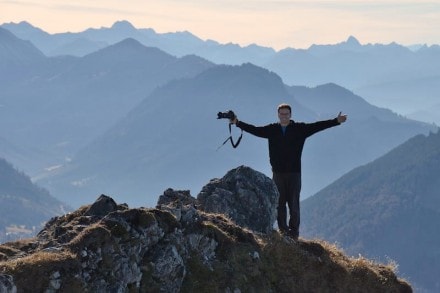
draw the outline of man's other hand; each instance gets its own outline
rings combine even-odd
[[[339,122],[340,124],[345,122],[347,119],[347,115],[342,115],[342,111],[341,113],[340,111],[337,117],[338,124]]]

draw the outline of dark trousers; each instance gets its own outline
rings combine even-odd
[[[297,236],[299,235],[300,215],[300,203],[301,177],[301,173],[273,173],[273,179],[277,187],[279,192],[279,196],[277,221],[279,229],[283,231],[287,231],[290,229],[291,233]],[[287,226],[287,213],[286,204],[289,208],[289,223]]]

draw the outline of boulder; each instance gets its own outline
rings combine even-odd
[[[110,197],[102,194],[88,209],[85,213],[85,215],[90,216],[103,216],[117,209],[117,205],[115,201]]]
[[[222,179],[213,179],[206,185],[202,189],[197,198],[197,207],[205,212],[222,214],[228,217],[238,225],[249,229],[255,232],[268,233],[273,230],[273,226],[276,220],[279,193],[273,181],[265,175],[246,166],[241,166],[231,170]]]

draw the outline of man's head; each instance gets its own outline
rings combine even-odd
[[[278,106],[278,114],[279,120],[281,125],[286,126],[290,123],[291,113],[291,106],[288,104],[283,103]]]

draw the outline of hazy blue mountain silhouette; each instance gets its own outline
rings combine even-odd
[[[383,259],[388,257],[398,262],[401,275],[406,277],[422,292],[439,292],[438,273],[440,269],[440,235],[438,225],[440,218],[440,132],[415,136],[385,155],[370,163],[353,170],[302,203],[303,232],[308,237],[316,237],[338,242],[349,253],[355,255],[360,253],[369,257]]]
[[[215,63],[237,65],[247,62],[272,70],[281,76],[286,84],[312,86],[332,82],[353,90],[373,104],[388,108],[423,121],[440,123],[439,113],[432,108],[440,107],[438,100],[440,89],[438,69],[440,65],[440,45],[421,46],[416,50],[405,47],[395,43],[385,44],[371,44],[361,45],[355,37],[351,36],[345,41],[332,45],[313,45],[307,49],[286,48],[279,51],[254,44],[244,47],[232,43],[222,44],[212,40],[202,40],[189,32],[157,33],[152,29],[137,29],[126,21],[119,21],[109,28],[90,29],[76,33],[63,33],[50,35],[26,22],[2,24],[2,27],[6,28],[21,38],[31,41],[47,55],[71,54],[80,56],[120,41],[128,37],[135,38],[144,45],[156,47],[178,57],[190,54],[200,56]]]
[[[435,119],[427,121],[425,116],[421,115],[414,116],[423,121],[440,122],[440,117],[429,109],[438,103],[438,96],[440,92],[438,68],[440,64],[440,51],[438,46],[433,46],[425,50],[421,49],[415,52],[405,47],[394,43],[387,45],[375,44],[361,45],[351,37],[347,41],[334,45],[314,45],[306,50],[286,49],[279,52],[268,62],[262,66],[278,73],[288,85],[314,85],[332,82],[353,90],[373,104],[392,109],[401,113],[409,114],[422,109],[432,113]]]
[[[18,171],[8,162],[4,159],[0,157],[0,242],[10,241],[25,237],[32,237],[43,228],[45,222],[51,218],[65,213],[70,209],[64,204],[50,195],[48,191],[41,188],[32,183],[29,177]]]
[[[39,91],[41,87],[38,85],[38,81],[44,78],[49,78],[52,72],[56,72],[60,65],[67,68],[70,60],[75,59],[74,57],[49,59],[29,41],[25,41],[18,38],[7,30],[0,28],[0,85],[1,89],[0,94],[0,119],[2,127],[0,136],[2,137],[0,155],[13,162],[15,166],[20,166],[29,171],[35,166],[34,162],[47,160],[47,155],[46,150],[39,148],[32,143],[34,142],[16,140],[15,138],[21,135],[24,130],[38,124],[39,120],[44,119],[47,113],[35,120],[34,111],[40,102],[32,98],[35,92]],[[45,91],[41,94],[45,96],[49,93]],[[30,133],[25,133],[25,138]]]
[[[170,83],[156,90],[106,134],[79,152],[66,168],[48,179],[52,184],[42,183],[73,205],[82,204],[94,196],[98,190],[135,205],[152,205],[157,200],[157,196],[167,188],[190,188],[196,194],[206,181],[232,167],[243,164],[264,172],[270,176],[266,141],[246,134],[237,150],[228,145],[215,151],[228,135],[227,122],[215,119],[218,111],[233,109],[242,120],[258,125],[262,125],[276,121],[276,106],[281,102],[290,102],[294,108],[294,119],[307,122],[334,118],[340,110],[354,111],[349,123],[311,137],[305,148],[304,157],[303,195],[307,196],[335,180],[342,174],[377,157],[415,134],[429,131],[430,127],[421,123],[405,119],[389,111],[372,106],[350,92],[333,84],[323,85],[315,89],[286,87],[276,74],[251,64],[239,66],[217,66],[207,70],[195,77]],[[312,100],[319,101],[320,107],[313,108]],[[239,131],[234,127],[234,138],[238,137]]]
[[[0,28],[0,40],[2,44],[0,48],[0,54],[2,65],[16,65],[24,64],[33,63],[41,61],[45,57],[43,53],[33,45],[30,41],[26,41],[18,38],[13,34],[6,29]],[[6,69],[2,66],[2,70]]]
[[[43,53],[33,45],[30,41],[26,41],[18,38],[13,34],[7,30],[0,27],[0,81],[3,83],[7,83],[23,76],[29,76],[29,71],[32,67],[32,66],[40,64],[45,61],[45,57]]]
[[[20,87],[29,82],[29,79],[34,80],[39,80],[43,78],[48,78],[57,73],[57,70],[63,69],[69,66],[73,60],[79,59],[75,57],[67,57],[47,58],[38,48],[34,46],[32,42],[18,38],[13,34],[7,30],[0,27],[0,82],[2,87],[3,93],[10,88]]]
[[[36,46],[47,56],[66,55],[83,56],[105,47],[109,45],[109,43],[92,40],[78,35],[75,33],[70,33],[50,34],[36,27],[25,21],[18,23],[5,23],[1,25],[1,27],[8,30],[21,39],[28,40],[32,42]],[[118,41],[121,41],[123,38]]]
[[[197,56],[174,57],[156,48],[146,47],[133,39],[126,39],[118,43],[82,57],[58,57],[48,58],[38,55],[42,61],[36,64],[17,66],[17,70],[27,70],[32,73],[24,76],[9,77],[5,73],[5,79],[0,80],[3,90],[0,96],[3,112],[0,121],[9,128],[3,130],[1,135],[9,141],[17,145],[27,145],[53,156],[49,161],[57,162],[71,156],[74,152],[92,140],[121,118],[155,88],[175,79],[192,76],[214,65]],[[13,59],[15,55],[11,53],[5,59]],[[22,47],[29,44],[21,42]]]
[[[94,52],[98,48],[103,48],[107,46],[121,41],[127,38],[133,38],[147,46],[156,47],[178,57],[194,54],[202,57],[216,63],[225,64],[240,64],[244,62],[250,62],[261,65],[261,61],[271,57],[276,52],[272,48],[262,47],[254,44],[243,48],[236,44],[221,44],[213,40],[203,40],[187,31],[171,33],[156,33],[152,28],[142,29],[136,29],[132,24],[127,21],[117,21],[109,28],[102,27],[98,29],[91,28],[82,32],[74,33],[60,33],[51,35],[46,33],[27,22],[23,21],[17,24],[15,23],[4,23],[1,26],[9,30],[19,37],[26,40],[30,40],[48,56],[64,55],[66,54],[78,56],[84,56],[85,54]]]
[[[309,139],[304,150],[304,158],[308,158],[303,169],[303,195],[308,196],[315,193],[353,168],[366,163],[380,156],[410,137],[421,132],[427,133],[427,129],[437,129],[433,127],[427,127],[422,123],[410,120],[396,114],[387,109],[379,108],[368,103],[364,99],[350,91],[334,84],[325,84],[314,88],[300,87],[288,87],[289,93],[304,106],[315,111],[319,120],[334,116],[341,111],[349,115],[349,123],[343,125],[339,131],[341,136],[335,136],[330,132],[323,132]],[[322,154],[317,157],[316,153]]]

